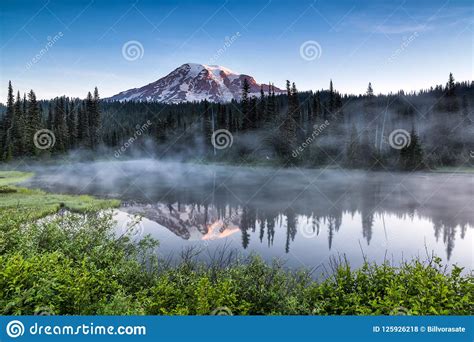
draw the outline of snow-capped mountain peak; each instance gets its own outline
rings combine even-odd
[[[116,101],[155,101],[167,103],[174,103],[200,101],[206,99],[213,102],[227,102],[240,99],[242,86],[245,79],[249,82],[251,95],[259,95],[261,85],[257,83],[253,77],[242,74],[238,74],[227,68],[216,65],[209,65],[193,63],[186,63],[174,70],[166,76],[154,82],[139,88],[129,89],[111,97],[109,100]],[[268,93],[268,85],[264,84],[262,86],[264,91]],[[280,88],[275,88],[275,93],[281,93]]]

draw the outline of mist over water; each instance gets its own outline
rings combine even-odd
[[[340,169],[256,168],[185,163],[147,159],[124,161],[104,161],[32,167],[36,175],[24,185],[61,193],[88,194],[122,199],[123,204],[116,216],[119,226],[130,220],[130,215],[138,214],[144,216],[140,226],[140,234],[149,234],[160,240],[160,253],[164,255],[177,254],[185,247],[196,246],[211,253],[224,245],[239,249],[243,254],[254,252],[269,260],[276,257],[285,259],[289,267],[316,267],[327,262],[329,257],[344,254],[355,267],[363,262],[363,252],[370,261],[382,262],[386,258],[396,262],[433,252],[451,264],[456,263],[472,270],[472,248],[474,220],[473,202],[474,196],[474,177],[470,174],[434,173],[402,173],[351,171]]]

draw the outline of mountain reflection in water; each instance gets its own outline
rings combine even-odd
[[[387,251],[398,258],[422,255],[426,250],[470,268],[472,260],[474,178],[472,174],[398,173],[350,171],[338,169],[320,170],[280,169],[215,166],[141,160],[120,162],[77,163],[60,167],[34,168],[36,175],[27,185],[57,192],[82,193],[119,198],[125,201],[121,211],[130,214],[139,214],[146,218],[145,231],[160,240],[160,248],[171,250],[190,243],[205,240],[209,249],[219,240],[231,240],[246,250],[255,251],[268,258],[286,255],[298,266],[316,263],[330,252],[343,253],[353,258],[360,258],[361,250],[377,261],[385,258]],[[173,233],[165,235],[164,228]]]

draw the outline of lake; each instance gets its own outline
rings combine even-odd
[[[473,203],[474,195],[474,173],[402,173],[355,171],[339,169],[315,169],[248,167],[195,164],[142,159],[126,161],[104,161],[89,163],[68,163],[60,166],[32,167],[37,174],[24,185],[61,193],[85,194],[122,199],[124,205],[116,211],[117,229],[127,229],[134,214],[144,218],[133,227],[133,234],[139,236],[149,234],[160,241],[159,253],[164,256],[178,256],[183,249],[191,247],[204,251],[197,257],[206,258],[224,248],[238,249],[243,255],[257,253],[267,260],[275,258],[284,259],[289,268],[313,268],[318,275],[331,258],[344,255],[353,266],[360,266],[365,258],[378,262],[388,259],[395,263],[415,257],[426,258],[427,254],[434,253],[448,263],[460,265],[472,270],[473,255],[472,250],[474,219]]]

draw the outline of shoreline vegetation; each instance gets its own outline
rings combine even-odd
[[[15,185],[24,181],[33,176],[33,173],[16,171],[0,171],[0,217],[4,217],[4,215],[11,215],[18,211],[27,212],[27,218],[31,220],[38,219],[48,215],[57,213],[61,209],[66,209],[73,212],[84,212],[116,207],[120,206],[120,201],[116,200],[99,199],[86,195],[71,195],[55,194],[36,189],[23,188]]]
[[[330,80],[329,88],[312,91],[299,91],[294,83],[287,81],[285,94],[269,84],[265,92],[263,85],[258,97],[251,91],[247,81],[243,81],[240,99],[221,103],[207,100],[174,104],[133,100],[121,102],[100,98],[97,87],[83,99],[63,96],[48,100],[38,100],[33,90],[22,96],[9,81],[6,105],[0,104],[0,161],[8,162],[30,157],[46,159],[57,156],[103,154],[117,159],[128,156],[149,155],[161,158],[174,157],[184,161],[199,159],[206,161],[246,164],[269,164],[284,168],[293,166],[316,168],[333,164],[349,169],[419,171],[446,167],[472,167],[474,162],[473,153],[471,149],[473,120],[471,115],[474,95],[474,81],[456,82],[451,72],[446,84],[408,93],[401,91],[377,95],[370,82],[365,94],[341,94]]]
[[[344,258],[332,259],[326,279],[312,280],[309,270],[289,271],[278,261],[267,263],[257,256],[240,258],[227,251],[218,252],[209,263],[204,264],[193,261],[194,252],[190,250],[182,252],[182,261],[175,265],[158,258],[155,252],[159,242],[148,237],[136,242],[127,234],[116,235],[111,210],[102,210],[119,206],[119,201],[96,199],[90,196],[74,196],[50,194],[42,191],[22,188],[14,185],[33,175],[29,173],[9,171],[0,173],[0,314],[6,315],[230,315],[472,315],[474,300],[474,277],[471,270],[464,276],[462,268],[455,266],[449,271],[440,258],[432,256],[423,261],[416,259],[393,266],[387,262],[378,265],[367,262],[359,269],[352,269]],[[70,209],[57,215],[61,208]],[[48,219],[37,220],[49,215]]]

